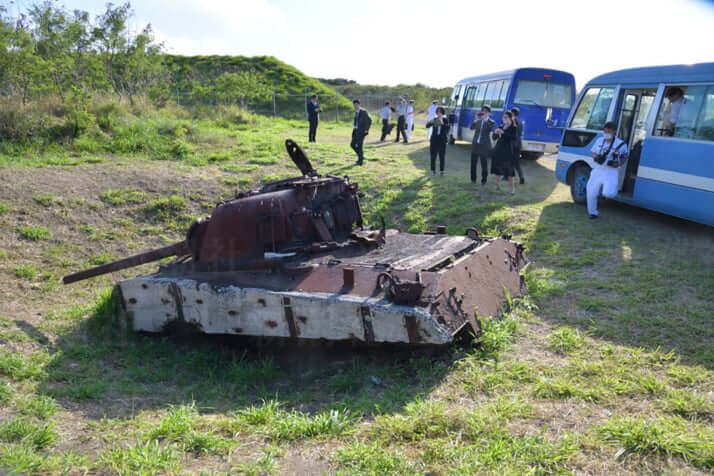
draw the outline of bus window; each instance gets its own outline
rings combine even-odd
[[[500,82],[496,81],[492,81],[487,83],[487,87],[485,96],[484,100],[484,104],[488,104],[492,107],[494,107],[495,102],[500,91],[500,90],[497,91],[498,88],[500,88]]]
[[[704,101],[704,103],[698,118],[694,134],[694,138],[700,140],[714,141],[714,86],[709,86]]]
[[[502,90],[504,81],[494,81],[493,97],[490,103],[492,108],[503,108],[503,102],[501,99]]]
[[[506,102],[511,82],[511,80],[504,80],[500,95],[499,100],[500,107],[505,107]]]
[[[684,97],[678,111],[672,112],[676,103],[672,103],[667,97],[663,98],[657,118],[655,135],[661,135],[689,139],[714,141],[714,98],[710,97],[714,94],[714,86],[672,86],[684,92]]]
[[[614,93],[614,87],[607,87],[603,88],[589,88],[582,97],[581,101],[576,110],[571,123],[571,128],[584,129],[601,130],[604,126]]]
[[[476,85],[474,96],[474,99],[472,107],[479,108],[483,105],[484,96],[485,90],[485,83],[480,83]]]
[[[534,105],[544,107],[570,109],[572,98],[572,85],[566,84],[555,83],[548,81],[518,80],[516,92],[513,100],[514,104],[529,105]]]
[[[473,103],[473,99],[476,88],[473,86],[467,88],[464,94],[464,98],[463,105],[464,108],[468,108],[472,107]]]
[[[457,106],[457,96],[459,100],[462,99],[460,94],[461,90],[461,86],[458,86],[453,89],[451,97],[449,103],[448,108],[452,108]]]

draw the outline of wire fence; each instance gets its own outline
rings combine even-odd
[[[350,98],[346,101],[343,97],[337,94],[322,94],[317,97],[322,110],[319,117],[323,121],[333,121],[337,122],[349,120],[353,117],[354,111],[352,104],[352,99],[359,99],[361,107],[376,116],[388,100],[394,108],[400,97],[407,101],[411,99],[409,95],[385,94],[361,95]],[[302,94],[288,94],[274,93],[247,104],[247,109],[258,114],[276,116],[291,119],[307,119],[307,105],[311,99],[312,93],[306,92]],[[219,105],[220,101],[209,99],[197,100],[194,95],[187,91],[176,91],[172,97],[178,106],[211,105]]]

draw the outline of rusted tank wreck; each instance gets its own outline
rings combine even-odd
[[[117,283],[124,321],[135,331],[160,332],[173,323],[185,323],[204,333],[374,343],[405,343],[417,345],[446,345],[461,337],[481,332],[478,316],[496,315],[508,292],[512,297],[522,292],[521,270],[528,264],[522,246],[505,238],[483,238],[473,229],[464,236],[448,236],[442,226],[435,233],[409,234],[389,229],[368,229],[364,227],[357,184],[344,177],[318,175],[300,147],[291,140],[285,141],[288,152],[303,176],[271,182],[257,190],[239,193],[234,199],[218,203],[210,218],[194,221],[183,242],[64,277],[65,284],[174,255],[175,261],[159,267],[158,273],[124,280]]]

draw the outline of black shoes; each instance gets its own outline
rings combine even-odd
[[[524,178],[520,178],[520,182],[518,183],[523,184],[525,183],[525,182]]]
[[[589,215],[589,219],[597,219],[599,215],[591,214]]]

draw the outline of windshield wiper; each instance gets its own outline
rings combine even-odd
[[[539,108],[544,110],[545,106],[541,105],[534,101],[529,99],[522,99],[514,101],[515,103],[519,103],[523,104],[527,102],[531,103]]]

